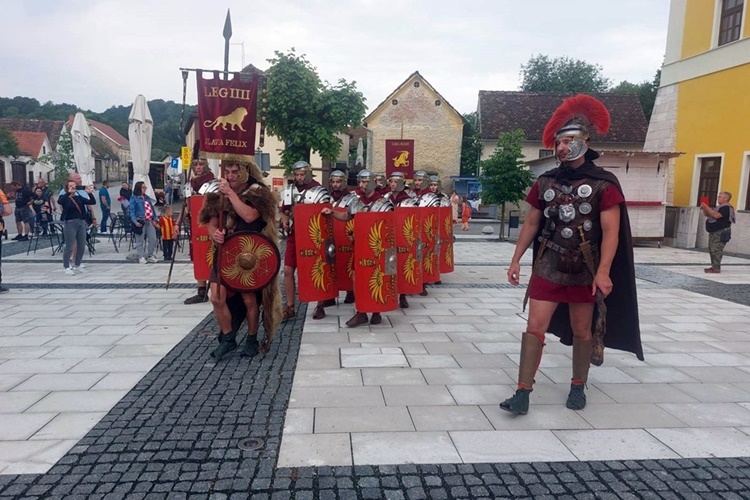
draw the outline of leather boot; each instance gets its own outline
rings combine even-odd
[[[197,294],[184,300],[184,304],[188,305],[207,302],[208,298],[207,287],[198,287]]]
[[[405,294],[400,294],[399,299],[399,307],[403,309],[409,308],[409,304],[408,302]]]
[[[294,305],[286,305],[283,310],[283,313],[282,320],[287,320],[295,317],[296,313],[295,312]]]
[[[519,365],[518,388],[514,396],[506,400],[499,405],[501,409],[517,414],[527,414],[529,405],[529,395],[533,388],[534,378],[540,364],[543,351],[544,344],[540,338],[533,334],[525,331],[522,337],[522,341]]]
[[[366,313],[355,312],[354,316],[353,316],[346,322],[346,326],[352,328],[368,323],[368,318]]]
[[[329,299],[322,302],[322,307],[331,307],[336,305],[336,299]]]
[[[248,335],[243,349],[241,353],[241,357],[253,357],[258,354],[259,348],[259,343],[257,339],[257,334],[255,335]]]
[[[325,306],[320,303],[316,307],[313,313],[312,318],[312,319],[317,320],[324,318],[326,315],[324,308]]]
[[[567,408],[575,410],[582,410],[586,405],[586,397],[584,391],[588,376],[593,348],[591,340],[580,340],[574,337],[573,342],[573,364],[572,368],[573,374],[570,391],[566,403]]]
[[[373,313],[370,320],[370,324],[374,325],[378,325],[382,322],[382,318],[380,313]]]
[[[427,289],[426,291],[426,286],[423,286],[423,289],[421,293],[420,292],[420,296],[427,296],[428,294]]]
[[[346,304],[351,304],[355,302],[355,298],[354,293],[353,291],[348,291],[346,294],[344,302]]]
[[[233,332],[228,334],[224,334],[221,343],[211,352],[210,356],[218,361],[222,359],[224,356],[237,349],[238,345],[235,339],[237,335]]]

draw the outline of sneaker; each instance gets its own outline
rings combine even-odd
[[[25,235],[20,237],[19,236],[18,241],[28,241],[29,238],[28,235]]]
[[[14,237],[10,239],[13,241],[17,241],[21,240],[22,236],[22,235],[19,234]]]
[[[65,269],[65,274],[68,275],[75,275],[75,272],[73,268],[71,267]]]
[[[157,263],[160,261],[155,256],[151,256],[146,259],[148,263]]]
[[[141,264],[146,264],[147,262],[146,258],[141,257],[138,262]]]
[[[85,272],[85,268],[84,270],[82,263],[80,266],[76,267],[74,267],[74,271],[78,273],[82,273]]]
[[[85,263],[81,263],[79,267],[85,269],[87,267]]]
[[[0,286],[0,294],[4,293],[9,292],[9,289],[1,285]]]

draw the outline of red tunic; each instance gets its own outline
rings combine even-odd
[[[591,292],[591,286],[566,286],[550,282],[536,275],[532,275],[529,285],[529,297],[536,300],[564,303],[595,303],[595,297]],[[602,193],[599,203],[600,211],[604,211],[626,201],[616,186],[610,184]],[[545,207],[544,201],[539,198],[538,182],[535,182],[526,198],[526,202],[538,210],[543,211]]]

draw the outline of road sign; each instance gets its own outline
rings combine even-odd
[[[178,158],[172,158],[170,164],[170,168],[175,169],[179,169],[180,167],[180,159]]]
[[[182,146],[181,151],[182,166],[185,170],[189,169],[191,162],[191,148],[187,146]]]

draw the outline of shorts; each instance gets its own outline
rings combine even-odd
[[[16,223],[27,222],[32,218],[31,209],[26,206],[22,207],[16,207],[14,214]]]
[[[296,254],[296,245],[293,231],[286,237],[286,242],[284,258],[284,265],[293,269],[296,269],[297,265]]]

